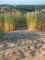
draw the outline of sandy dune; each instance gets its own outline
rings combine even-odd
[[[0,60],[45,60],[45,31],[33,31],[21,30],[22,31],[9,32],[4,34],[3,38],[5,38],[1,41],[0,39]]]

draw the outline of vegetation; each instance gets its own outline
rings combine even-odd
[[[31,29],[35,29],[37,24],[37,13],[33,12],[35,13],[31,12],[33,13],[27,13],[26,16],[27,25],[29,30]]]
[[[0,5],[0,7],[3,7],[1,8],[5,7],[4,11],[5,10],[6,12],[6,9],[8,13],[10,10],[10,12],[14,9],[15,9],[22,12],[31,12],[36,10],[37,11],[38,10],[45,9],[45,5],[15,5],[17,6],[13,5]]]
[[[2,39],[4,34],[4,31],[1,27],[0,29],[0,39]]]
[[[26,16],[27,21],[28,30],[29,29],[41,29],[39,30],[45,29],[45,17],[44,19],[45,15],[45,14],[41,12],[33,12],[35,13],[31,12],[33,13],[27,13],[27,16],[26,14],[27,17]]]
[[[41,29],[45,29],[45,13],[43,13],[39,12],[37,15],[37,21],[38,29],[43,30]]]
[[[45,13],[43,12],[37,11],[39,12],[33,12],[23,13],[17,11],[13,12],[12,13],[10,12],[6,13],[8,12],[0,13],[0,27],[5,31],[15,31],[16,30],[16,26],[21,23],[21,24],[25,24],[28,29],[33,29],[31,30],[37,29],[41,29],[39,30],[45,29]]]

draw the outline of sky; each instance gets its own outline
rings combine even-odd
[[[40,5],[43,4],[41,5],[45,4],[45,0],[0,0],[0,4],[5,4],[16,5]]]

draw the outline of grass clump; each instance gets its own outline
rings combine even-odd
[[[41,12],[38,12],[37,17],[37,25],[39,30],[44,30],[45,28],[45,14]]]
[[[1,27],[0,29],[0,39],[2,39],[4,34],[4,31]]]
[[[33,29],[44,30],[45,28],[45,14],[41,12],[30,12],[32,13],[27,13],[26,16],[27,26],[29,30],[35,30]]]
[[[34,12],[30,13],[27,13],[26,16],[27,25],[29,30],[32,29],[36,29],[37,23],[37,13],[32,13]]]
[[[13,13],[9,12],[9,13],[5,12],[0,14],[0,28],[1,26],[4,30],[5,31],[15,31],[17,29],[15,28],[21,28],[19,29],[24,28],[26,27],[26,29],[33,30],[37,29],[40,30],[44,30],[45,28],[45,13],[43,12],[34,12],[22,13],[17,11],[15,12],[11,12]],[[24,26],[23,27],[23,25],[24,25]],[[19,27],[17,27],[17,26],[18,26]]]

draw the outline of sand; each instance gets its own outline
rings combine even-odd
[[[19,30],[21,31],[17,31],[5,33],[2,40],[0,38],[0,60],[45,60],[45,30],[41,31],[41,30],[32,31],[26,30]]]

